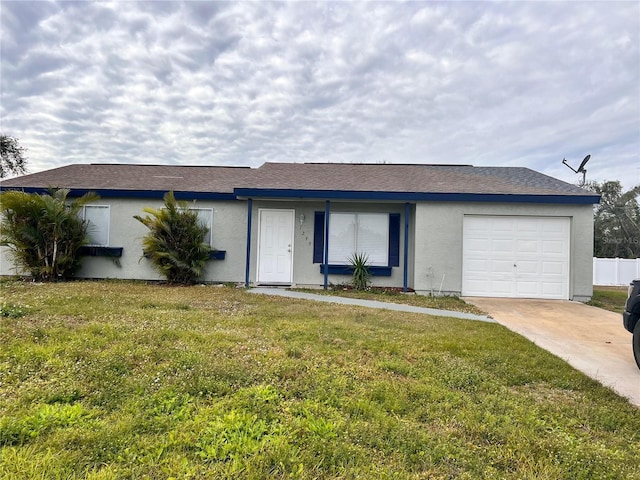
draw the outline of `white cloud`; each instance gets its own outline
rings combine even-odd
[[[18,137],[28,150],[32,172],[74,162],[113,162],[258,165],[265,161],[382,161],[526,166],[574,183],[577,179],[561,162],[563,156],[577,163],[587,153],[592,154],[588,176],[592,179],[621,179],[628,187],[640,180],[640,6],[635,2],[417,2],[413,3],[281,2],[73,2],[47,3],[26,1],[2,3],[2,75],[0,117],[3,132]]]

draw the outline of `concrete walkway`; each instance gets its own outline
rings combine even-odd
[[[377,301],[325,295],[293,291],[281,288],[256,287],[246,290],[251,293],[271,295],[322,302],[346,305],[351,305],[372,308],[423,314],[450,317],[468,320],[490,322],[495,323],[495,320],[485,316],[453,311],[442,310],[408,305]]]
[[[623,328],[621,315],[577,302],[554,300],[507,299],[500,298],[465,298],[467,302],[471,303],[486,311],[501,324],[561,358],[577,369],[623,396],[628,398],[633,405],[640,406],[640,372],[634,361],[631,343],[632,335]]]

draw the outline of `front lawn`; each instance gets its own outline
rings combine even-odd
[[[624,310],[626,301],[628,294],[628,286],[593,286],[593,295],[591,301],[587,304],[600,308],[622,314]]]
[[[23,479],[209,478],[398,479],[640,479],[640,411],[628,402],[521,337],[496,324],[251,295],[240,289],[206,286],[183,288],[128,282],[78,282],[55,284],[7,282],[0,284],[3,304],[0,320],[0,478]]]

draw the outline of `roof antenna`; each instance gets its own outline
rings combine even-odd
[[[590,154],[583,159],[580,165],[577,170],[572,167],[568,164],[566,159],[564,157],[562,163],[572,170],[573,172],[578,173],[582,173],[582,181],[578,183],[580,187],[584,187],[584,186],[586,182],[586,174],[587,170],[584,168],[589,160],[591,156]]]

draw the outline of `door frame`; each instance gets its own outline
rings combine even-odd
[[[258,208],[258,229],[256,255],[256,285],[264,284],[275,285],[292,285],[293,283],[294,256],[295,220],[295,209],[265,208]],[[290,241],[291,247],[291,256],[289,276],[289,281],[283,282],[265,282],[260,280],[260,268],[261,242],[262,216],[263,212],[289,212],[291,216],[291,237]]]

